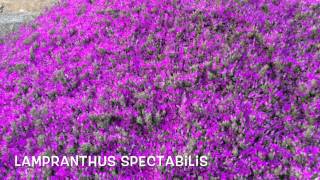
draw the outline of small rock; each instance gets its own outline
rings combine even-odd
[[[3,13],[4,9],[4,5],[2,3],[0,6],[0,13]]]

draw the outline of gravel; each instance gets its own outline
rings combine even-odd
[[[37,13],[11,13],[9,14],[0,14],[0,36],[3,36],[8,33],[14,31],[23,23],[28,22],[35,18],[37,15]]]

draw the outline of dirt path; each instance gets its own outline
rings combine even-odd
[[[3,9],[3,13],[7,13],[28,12],[36,13],[40,12],[51,5],[57,1],[55,0],[0,0],[0,7],[4,8]]]

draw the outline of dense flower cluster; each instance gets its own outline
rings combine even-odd
[[[177,177],[206,179],[219,178],[309,179],[319,177],[320,167],[320,45],[319,29],[320,5],[316,0],[299,1],[295,0],[235,0],[231,1],[177,0],[67,0],[60,3],[28,25],[0,40],[0,177],[67,177],[74,178],[87,177],[116,178],[135,177],[170,178]],[[119,166],[99,168],[89,167],[40,167],[30,168],[14,167],[14,156],[49,155],[76,155],[147,155],[208,155],[210,159],[208,167],[123,167]]]

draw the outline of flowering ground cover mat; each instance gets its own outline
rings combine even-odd
[[[319,33],[320,3],[316,0],[209,0],[62,0],[34,20],[0,39],[0,177],[11,179],[57,178],[78,179],[230,179],[317,179],[320,175],[320,41]]]

